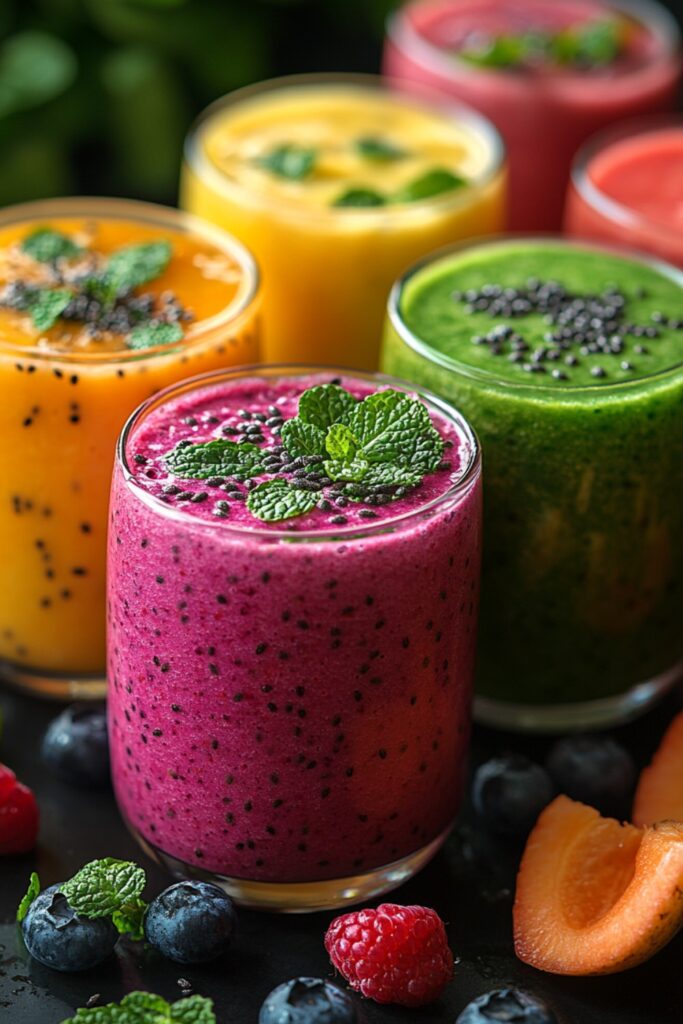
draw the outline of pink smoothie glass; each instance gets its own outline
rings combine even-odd
[[[593,134],[623,118],[674,110],[681,74],[680,32],[672,16],[654,0],[424,0],[413,0],[389,18],[384,58],[384,73],[410,89],[416,84],[433,87],[480,110],[499,128],[507,148],[510,168],[510,229],[527,231],[559,230],[572,159],[580,145]],[[629,35],[622,54],[610,65],[583,69],[543,64],[529,68],[481,67],[457,57],[458,50],[473,36],[519,35],[531,31],[556,32],[590,20],[606,19],[610,14],[628,18]]]
[[[147,852],[177,876],[211,879],[245,905],[278,910],[313,910],[356,902],[394,888],[421,868],[443,844],[460,802],[468,740],[478,598],[481,520],[479,447],[474,434],[458,412],[429,393],[384,376],[297,366],[248,368],[199,376],[154,396],[131,417],[120,439],[111,497],[108,568],[109,714],[113,781],[121,815]],[[196,430],[218,421],[217,408],[254,409],[259,395],[271,404],[301,382],[296,393],[337,373],[356,396],[389,386],[420,397],[449,446],[448,478],[437,490],[428,490],[408,508],[398,499],[370,523],[349,506],[346,516],[315,520],[317,528],[258,523],[233,497],[228,519],[210,514],[218,489],[200,503],[173,504],[154,460],[169,432],[183,446]]]
[[[565,213],[565,231],[573,237],[607,242],[652,253],[683,269],[683,116],[671,117],[655,117],[626,122],[591,139],[580,151],[574,164]]]

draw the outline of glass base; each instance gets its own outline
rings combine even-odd
[[[193,878],[213,883],[230,895],[239,905],[259,910],[287,913],[303,913],[336,909],[366,901],[395,889],[421,870],[433,857],[444,843],[452,828],[452,824],[432,842],[406,857],[363,874],[330,880],[285,883],[259,882],[224,876],[189,864],[171,856],[150,843],[124,818],[127,827],[148,856],[176,878]]]
[[[0,662],[0,679],[15,688],[42,698],[67,701],[103,699],[106,695],[106,678],[98,675],[70,675],[45,673],[27,668],[23,668],[7,662]]]
[[[518,704],[481,697],[474,698],[474,719],[480,724],[508,731],[546,733],[561,733],[603,728],[624,723],[644,713],[683,677],[683,660],[671,669],[648,681],[637,685],[625,693],[613,697],[591,701],[550,705],[532,704]]]

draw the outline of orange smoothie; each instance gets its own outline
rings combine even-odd
[[[230,230],[253,250],[264,272],[264,361],[269,362],[310,362],[376,369],[384,306],[393,280],[407,265],[436,248],[459,239],[499,231],[504,225],[505,174],[502,147],[494,128],[467,108],[402,96],[371,77],[337,76],[297,76],[238,91],[211,106],[188,138],[180,197],[184,207]]]
[[[258,357],[258,273],[249,253],[225,233],[179,212],[146,204],[116,200],[76,199],[33,203],[7,209],[0,218],[0,501],[0,661],[5,678],[50,696],[92,695],[102,691],[104,674],[105,548],[108,497],[115,441],[130,411],[156,391],[187,376],[226,366],[254,362]]]

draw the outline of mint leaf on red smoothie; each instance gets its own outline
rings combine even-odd
[[[422,200],[463,187],[467,184],[466,179],[445,168],[433,168],[402,187],[392,197],[394,202],[401,203],[413,202]]]
[[[589,68],[606,66],[616,60],[622,52],[625,44],[625,19],[611,18],[566,27],[555,33],[539,30],[516,34],[491,35],[476,33],[469,38],[457,53],[460,58],[476,66],[494,68],[514,68],[546,64]]]
[[[614,19],[588,22],[575,28],[570,28],[560,32],[552,38],[550,49],[553,58],[557,63],[596,67],[610,64],[619,56],[622,46],[622,34],[618,22]]]
[[[349,461],[333,459],[325,461],[324,466],[327,475],[332,481],[359,482],[365,478],[368,472],[369,464],[365,459],[353,459]]]
[[[334,423],[329,429],[325,441],[325,447],[331,459],[346,462],[352,461],[357,453],[359,446],[358,440],[350,429],[344,423]]]
[[[258,158],[257,163],[263,168],[279,177],[294,181],[306,178],[313,170],[317,155],[316,150],[311,147],[305,147],[294,144],[282,144],[275,147],[265,154]]]
[[[82,249],[70,238],[62,233],[46,227],[42,227],[33,231],[22,241],[21,246],[22,251],[35,260],[44,263],[54,263],[63,258],[71,258],[81,253]]]
[[[184,334],[182,327],[177,323],[149,322],[135,327],[127,337],[126,341],[128,348],[140,349],[169,344],[179,341],[183,338]]]
[[[214,476],[224,476],[242,480],[254,475],[261,470],[264,456],[264,451],[249,442],[237,443],[228,440],[218,439],[210,442],[193,444],[181,441],[173,450],[165,455],[164,460],[170,471],[177,477],[188,479],[207,479]]]
[[[442,438],[432,423],[427,409],[422,402],[396,390],[385,390],[368,396],[355,408],[349,420],[349,426],[361,447],[362,457],[371,463],[391,463],[416,473],[424,474],[436,470],[441,460],[444,446]]]
[[[379,463],[370,466],[363,478],[363,482],[366,487],[383,486],[412,487],[420,483],[422,479],[422,474],[392,463]]]
[[[67,289],[40,289],[28,291],[26,298],[26,308],[30,314],[35,328],[40,331],[45,331],[51,329],[72,300],[72,294]]]
[[[362,187],[354,187],[343,192],[334,199],[331,205],[335,207],[359,208],[376,207],[386,205],[387,199],[380,193],[373,189]]]
[[[133,862],[119,860],[112,858],[106,858],[89,862],[72,878],[60,886],[60,891],[75,912],[89,918],[97,918],[111,916],[139,898],[146,884],[146,876],[144,870]]]
[[[276,522],[304,514],[309,511],[315,506],[319,496],[314,492],[298,489],[283,479],[273,479],[260,484],[249,493],[247,499],[247,506],[250,512],[259,519],[265,522]]]
[[[381,137],[373,136],[365,136],[356,140],[355,147],[359,155],[365,159],[377,162],[389,162],[401,159],[407,155],[406,151],[395,144]]]
[[[21,900],[17,910],[16,920],[20,923],[26,916],[31,905],[40,893],[41,889],[40,884],[39,877],[36,872],[32,872],[30,878],[29,886],[27,892]]]
[[[128,994],[118,1004],[114,1003],[88,1008],[78,1008],[74,1016],[61,1022],[61,1024],[216,1024],[216,1020],[212,1000],[198,995],[187,997],[170,1004],[162,997],[149,992],[136,991]]]
[[[155,279],[165,271],[171,259],[173,246],[166,240],[159,240],[124,247],[114,252],[110,257],[102,273],[90,279],[90,289],[101,301],[111,304],[119,297],[127,294],[137,287]]]
[[[337,384],[331,384],[317,385],[304,391],[299,399],[298,410],[298,417],[303,422],[317,427],[325,431],[336,422],[347,422],[349,416],[358,404],[357,400],[345,389]]]
[[[307,455],[324,455],[326,451],[325,446],[325,432],[313,424],[304,422],[300,416],[284,422],[281,432],[281,440],[287,452],[295,458]]]

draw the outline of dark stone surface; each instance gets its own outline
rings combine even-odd
[[[0,1021],[4,1024],[58,1024],[97,992],[103,1002],[121,999],[127,991],[146,988],[172,1000],[181,996],[178,978],[189,978],[197,992],[214,999],[219,1024],[256,1024],[261,1003],[272,987],[295,974],[333,976],[321,939],[333,913],[287,917],[241,911],[239,933],[233,952],[223,961],[196,968],[175,966],[142,947],[119,943],[116,957],[103,967],[78,975],[62,975],[29,960],[13,923],[17,903],[26,889],[30,870],[38,870],[43,887],[72,875],[85,861],[104,856],[137,859],[148,869],[150,898],[168,884],[168,879],[148,861],[122,826],[110,791],[84,792],[60,782],[41,766],[38,753],[41,734],[59,707],[5,692],[0,693],[4,722],[0,756],[36,793],[42,813],[40,844],[35,855],[0,859]],[[440,1002],[418,1012],[360,1002],[362,1024],[451,1024],[470,999],[501,983],[519,984],[548,1001],[562,1024],[679,1024],[683,1019],[683,933],[650,963],[616,977],[579,979],[552,977],[526,967],[515,959],[511,939],[511,908],[517,855],[475,829],[467,811],[445,849],[421,875],[389,897],[397,902],[431,905],[446,919],[457,963],[454,981]],[[645,764],[667,722],[683,703],[683,695],[676,694],[645,718],[615,733]],[[472,757],[475,763],[495,752],[515,749],[542,758],[548,742],[477,730]]]

